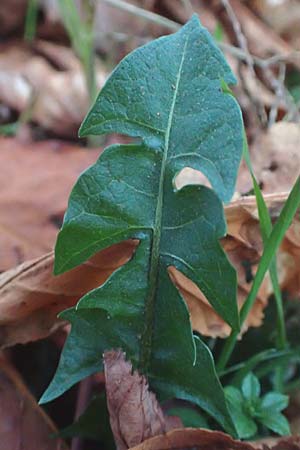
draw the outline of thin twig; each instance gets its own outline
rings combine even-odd
[[[288,53],[284,54],[277,54],[265,59],[259,59],[259,65],[263,68],[265,67],[277,65],[281,63],[294,63],[298,60],[300,63],[300,51],[298,50],[293,50]],[[254,60],[258,59],[254,57]],[[255,60],[256,64],[258,63]]]
[[[278,113],[278,109],[280,104],[284,99],[285,101],[285,95],[283,91],[282,93],[282,87],[284,84],[286,72],[286,65],[282,62],[279,67],[279,70],[278,83],[275,87],[275,91],[276,97],[274,102],[271,108],[269,115],[268,127],[270,128],[276,121]]]
[[[257,77],[254,68],[255,62],[252,56],[249,51],[247,40],[245,36],[242,31],[240,23],[231,5],[229,0],[221,0],[224,7],[226,11],[231,23],[239,46],[244,53],[245,57],[245,61],[248,67],[251,76],[255,81]],[[261,101],[253,97],[250,91],[246,87],[246,93],[250,99],[263,125],[266,125],[267,121],[266,111]],[[243,83],[245,89],[247,83]]]
[[[80,382],[77,398],[77,401],[75,415],[75,420],[77,420],[84,412],[91,398],[94,381],[92,376],[91,376]],[[80,437],[76,437],[72,439],[71,450],[83,450],[83,441]]]
[[[255,75],[254,65],[264,70],[271,86],[275,92],[281,92],[288,110],[288,117],[299,118],[299,111],[292,98],[285,86],[277,80],[271,72],[270,67],[275,66],[283,62],[288,63],[292,63],[299,59],[300,62],[300,51],[293,51],[287,54],[275,55],[265,59],[254,56],[249,52],[246,39],[243,34],[239,23],[231,6],[227,0],[222,0],[224,6],[230,15],[237,39],[241,48],[222,42],[217,43],[222,50],[229,53],[239,60],[247,63],[252,75]],[[124,0],[98,0],[106,3],[113,7],[120,9],[145,20],[165,27],[173,31],[180,30],[181,24],[157,14],[132,4]],[[263,121],[264,113],[262,105],[259,109],[260,115]],[[185,3],[189,0],[183,0]]]
[[[248,52],[248,54],[240,48],[224,42],[218,42],[218,46],[223,50],[240,60],[246,62],[250,55],[255,65],[263,69],[270,66],[276,66],[281,62],[292,63],[299,59],[300,62],[300,51],[296,50],[286,54],[277,54],[265,59],[257,57]],[[142,8],[129,3],[124,0],[97,0],[102,1],[112,6],[123,10],[131,14],[139,17],[145,20],[164,26],[173,31],[180,30],[181,24],[172,20],[166,18],[160,15],[146,10]]]
[[[181,0],[181,2],[185,8],[188,14],[190,14],[190,15],[194,13],[194,10],[192,4],[190,0]]]
[[[257,77],[256,76],[254,68],[254,61],[252,56],[249,51],[248,47],[247,40],[242,31],[241,26],[233,9],[229,1],[230,0],[222,0],[222,3],[225,9],[230,20],[236,36],[239,47],[243,50],[246,60],[246,62],[250,70],[250,72],[255,79]]]
[[[180,28],[180,24],[177,23],[160,15],[146,10],[123,0],[103,0],[101,1],[112,6],[123,10],[130,14],[137,16],[146,20],[166,27],[174,31],[178,30]]]

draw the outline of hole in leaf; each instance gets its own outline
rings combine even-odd
[[[185,167],[175,176],[174,181],[175,188],[179,190],[185,186],[190,185],[203,185],[211,188],[211,184],[208,179],[203,173],[199,171],[189,167]]]

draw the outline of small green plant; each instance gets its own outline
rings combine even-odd
[[[290,433],[289,423],[281,411],[287,407],[289,401],[288,396],[275,392],[269,392],[261,397],[261,388],[259,380],[253,373],[249,373],[244,379],[240,390],[232,385],[225,388],[225,393],[238,434],[240,438],[250,438],[256,435],[257,431],[257,423],[280,435],[286,435]]]
[[[252,288],[240,314],[237,307],[237,276],[218,240],[227,233],[222,202],[229,201],[233,193],[244,141],[243,123],[240,108],[227,86],[236,82],[234,75],[211,37],[195,16],[175,34],[155,40],[129,54],[113,72],[81,126],[80,135],[119,133],[135,138],[135,143],[108,147],[93,166],[80,176],[71,194],[68,207],[55,249],[55,273],[60,274],[77,266],[104,248],[128,239],[138,240],[138,245],[130,261],[115,271],[103,285],[85,295],[76,306],[62,313],[61,317],[71,323],[72,329],[65,345],[55,377],[40,401],[47,402],[57,397],[83,378],[102,369],[102,353],[113,348],[121,348],[136,368],[147,376],[152,388],[161,399],[176,398],[194,403],[221,427],[235,437],[238,426],[230,410],[214,362],[213,355],[203,339],[193,332],[187,307],[183,298],[171,279],[168,269],[173,266],[198,285],[214,309],[232,327],[232,333],[219,356],[218,369],[222,375],[233,350],[240,328],[253,304],[264,276],[300,202],[298,180],[274,228],[269,223],[265,236],[265,248]],[[202,171],[211,183],[212,188],[192,185],[176,189],[175,179],[178,173],[187,166]]]
[[[61,0],[58,2],[62,20],[69,36],[71,44],[81,63],[85,77],[90,103],[94,101],[96,93],[95,68],[94,33],[94,16],[95,4],[89,0],[84,0],[80,2],[81,10],[81,17],[78,11],[74,0]]]

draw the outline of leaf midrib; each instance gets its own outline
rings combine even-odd
[[[157,286],[157,281],[159,265],[160,250],[160,246],[162,226],[162,218],[164,195],[164,183],[166,166],[168,154],[170,136],[178,91],[181,78],[183,65],[185,58],[188,41],[188,37],[187,36],[183,49],[176,80],[174,92],[166,129],[165,134],[163,158],[162,159],[156,209],[151,250],[150,266],[149,271],[149,288],[147,297],[145,301],[145,327],[141,338],[140,359],[140,367],[143,372],[147,372],[150,364],[152,348],[153,328],[155,313],[155,301]]]

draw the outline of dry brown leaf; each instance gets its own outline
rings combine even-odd
[[[278,192],[286,192],[290,190],[300,172],[300,129],[299,124],[288,122],[277,122],[266,130],[261,130],[258,134],[256,131],[254,140],[250,143],[250,151],[252,164],[255,175],[263,193],[266,194],[272,194]],[[236,186],[236,196],[248,193],[253,187],[252,180],[247,165],[243,159],[240,166]]]
[[[264,193],[286,192],[291,189],[300,173],[300,127],[298,123],[277,122],[265,132],[260,134],[251,146],[251,157],[254,171]]]
[[[290,43],[292,47],[300,49],[300,31],[299,27],[300,19],[300,5],[298,0],[282,0],[278,1],[270,0],[255,0],[251,3],[251,7],[254,8],[255,12],[261,16],[265,22],[266,22],[271,26],[273,30],[286,38]]]
[[[300,448],[300,437],[298,436],[292,436],[294,437],[284,438],[266,438],[253,443],[254,447],[255,445],[255,450],[299,450]]]
[[[74,145],[64,144],[58,141],[24,144],[13,138],[0,138],[0,272],[7,270],[27,260],[41,256],[52,250],[60,223],[67,205],[67,199],[70,191],[80,172],[96,160],[100,150],[86,150]]]
[[[161,0],[156,2],[156,7],[158,8],[158,12],[182,24],[186,23],[194,12],[198,14],[202,24],[213,34],[217,26],[218,21],[212,12],[210,7],[208,3],[204,1],[194,0],[189,0],[189,2],[184,2],[181,0]]]
[[[144,376],[139,375],[137,371],[133,371],[131,363],[126,361],[124,353],[120,350],[116,351],[112,350],[104,353],[104,368],[106,384],[106,392],[108,409],[110,417],[110,422],[116,445],[118,450],[125,450],[141,443],[148,438],[164,433],[172,428],[178,427],[182,425],[179,419],[175,420],[171,417],[165,416],[158,402],[154,393],[150,392],[148,382]]]
[[[283,450],[300,450],[300,437],[283,438],[268,440],[266,440],[262,443],[250,442],[252,443],[243,442],[233,439],[228,435],[218,431],[212,431],[203,429],[187,428],[182,429],[175,429],[165,434],[151,438],[136,446],[131,448],[130,450],[178,450],[191,448],[197,450]]]
[[[96,49],[109,55],[109,58],[116,61],[133,49],[148,40],[156,36],[170,32],[168,28],[159,25],[129,13],[120,8],[108,4],[104,2],[95,2],[94,23],[95,32],[94,37],[94,44]],[[59,0],[39,0],[44,12],[47,22],[54,25],[61,22],[61,15],[59,7]],[[152,11],[157,1],[155,0],[131,0],[130,3],[147,10]],[[78,10],[80,15],[80,7]]]
[[[47,336],[63,323],[61,320],[57,319],[57,314],[63,310],[75,304],[87,292],[103,283],[115,269],[126,262],[131,256],[136,245],[134,241],[128,241],[109,248],[99,253],[82,265],[64,274],[53,277],[53,254],[46,255],[36,260],[28,262],[0,275],[0,348],[39,339]]]
[[[27,0],[1,0],[0,5],[0,36],[6,36],[12,33],[23,26],[26,13],[27,5]]]
[[[33,48],[26,47],[24,43],[15,43],[11,45],[2,45],[0,57],[0,102],[20,113],[29,108],[32,102],[31,118],[43,127],[63,137],[76,137],[78,128],[88,109],[88,98],[85,80],[80,64],[71,49],[48,42],[38,41]],[[97,66],[97,84],[99,89],[103,86],[106,76],[102,68]]]
[[[296,437],[272,439],[267,439],[263,441],[247,443],[232,439],[229,435],[223,433],[218,431],[212,431],[203,429],[185,428],[183,429],[175,429],[165,434],[151,438],[136,446],[131,448],[130,450],[178,450],[191,448],[196,450],[282,450],[300,450],[300,437]]]
[[[22,449],[27,450],[67,450],[66,446],[61,440],[52,436],[57,431],[50,419],[38,405],[16,372],[2,356],[0,358],[0,450],[18,450]]]
[[[154,437],[145,441],[141,444],[131,448],[130,450],[171,450],[176,449],[181,450],[190,448],[200,450],[254,450],[253,446],[245,442],[238,441],[233,439],[227,434],[217,431],[212,431],[203,429],[187,428],[182,429],[177,429],[170,431],[166,434]]]
[[[242,30],[248,42],[249,50],[251,54],[261,58],[266,58],[275,55],[280,55],[288,57],[299,70],[300,66],[300,57],[296,55],[290,57],[294,49],[266,24],[253,13],[245,4],[239,0],[231,0],[230,3],[242,28]],[[224,8],[220,0],[213,0],[212,6],[215,13],[224,25],[226,30],[232,29],[232,25]],[[236,42],[235,34],[232,32],[232,41]]]

